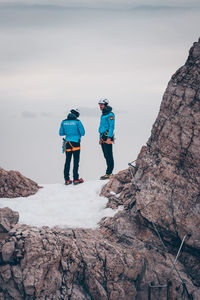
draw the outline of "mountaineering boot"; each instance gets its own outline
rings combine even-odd
[[[77,180],[75,180],[74,179],[73,184],[76,185],[84,182],[85,181],[81,178]]]
[[[106,180],[110,178],[113,174],[107,175],[109,174],[106,174],[102,176],[101,175],[100,180]]]
[[[65,181],[65,185],[69,185],[73,183],[72,182],[70,179]]]

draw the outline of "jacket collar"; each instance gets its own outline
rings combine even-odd
[[[112,107],[108,106],[103,110],[102,111],[102,115],[106,115],[110,113],[111,111],[112,113]]]
[[[70,113],[69,113],[67,117],[67,120],[76,120],[77,118],[74,114]]]

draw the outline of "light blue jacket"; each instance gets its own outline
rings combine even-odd
[[[75,118],[74,118],[72,114],[69,114],[67,119],[62,121],[60,126],[59,133],[60,136],[66,136],[65,139],[67,141],[78,142],[82,139],[80,138],[85,135],[85,130],[83,125],[80,120],[78,120]]]
[[[108,132],[107,136],[111,138],[112,138],[114,134],[115,122],[115,116],[113,112],[112,113],[112,109],[109,105],[106,109],[107,110],[102,111],[102,115],[100,121],[99,132],[101,137],[107,130]]]

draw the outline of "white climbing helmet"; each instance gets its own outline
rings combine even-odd
[[[99,104],[104,104],[106,107],[109,103],[108,99],[102,98],[104,99],[100,99],[98,103]]]
[[[77,109],[71,109],[71,111],[69,111],[77,117],[81,116],[80,115],[80,113],[79,109],[75,108]]]

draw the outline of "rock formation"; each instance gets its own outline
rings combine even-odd
[[[0,224],[2,228],[0,250],[0,299],[42,299],[99,300],[122,300],[136,299],[141,300],[152,299],[156,300],[169,299],[200,299],[200,235],[199,231],[200,219],[200,190],[199,186],[200,174],[200,129],[199,125],[200,115],[200,40],[191,47],[187,63],[172,76],[162,100],[160,111],[153,127],[151,136],[146,146],[142,147],[134,166],[120,172],[109,181],[102,191],[102,195],[108,197],[108,206],[115,207],[123,205],[124,209],[116,214],[114,218],[106,218],[101,220],[99,230],[74,229],[62,230],[58,228],[51,229],[47,227],[39,228],[16,224],[6,228],[2,224],[2,220],[12,219],[5,210],[0,212]],[[173,263],[182,241],[183,245],[174,267]],[[161,286],[154,288],[150,286]]]
[[[18,213],[11,210],[11,209],[7,207],[0,210],[0,233],[3,233],[8,232],[18,223],[19,219],[19,215]]]
[[[37,183],[23,176],[20,172],[16,171],[7,171],[1,168],[0,169],[0,198],[5,198],[26,197],[35,194],[38,190],[40,188]]]

